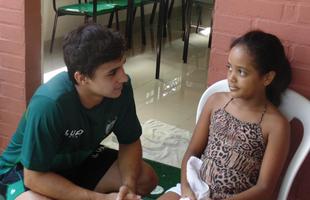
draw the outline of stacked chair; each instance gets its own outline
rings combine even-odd
[[[58,7],[56,3],[57,0],[53,0],[53,8],[55,12],[54,24],[53,26],[51,42],[50,49],[50,53],[52,53],[56,30],[57,25],[58,17],[63,16],[69,15],[74,16],[84,16],[84,21],[87,22],[90,18],[94,18],[94,22],[95,20],[97,15],[101,15],[111,13],[109,14],[113,14],[115,10],[115,6],[112,4],[107,3],[102,1],[98,1],[97,5],[97,9],[94,9],[94,6],[92,2],[87,2],[87,0],[83,2],[80,1],[82,0],[78,0],[77,2],[78,3],[61,6]],[[109,24],[110,26],[112,22],[112,18],[110,16],[110,20]]]

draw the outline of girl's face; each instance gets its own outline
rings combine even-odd
[[[255,97],[255,96],[265,94],[265,81],[264,75],[260,75],[254,65],[253,60],[251,56],[245,47],[241,45],[237,45],[231,49],[229,54],[227,68],[228,68],[227,77],[231,94],[233,98],[242,98],[247,99]]]

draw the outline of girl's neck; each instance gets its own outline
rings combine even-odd
[[[249,99],[239,98],[234,98],[233,103],[237,106],[241,108],[253,110],[260,110],[265,107],[268,102],[266,96],[261,96],[260,98],[258,97]]]

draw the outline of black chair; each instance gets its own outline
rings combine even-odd
[[[92,1],[88,2],[85,0],[82,4],[81,0],[78,0],[76,4],[71,4],[57,7],[56,2],[58,0],[53,0],[53,8],[55,12],[55,15],[53,28],[51,42],[50,49],[50,53],[52,53],[55,36],[58,18],[58,17],[67,15],[76,16],[84,16],[84,20],[85,24],[89,19],[89,18],[93,18],[94,21],[96,21],[96,16],[99,15],[107,14],[108,13],[113,14],[116,7],[112,4],[107,3],[99,1],[96,5],[96,9]],[[110,26],[112,22],[112,18],[110,16],[109,26]]]
[[[198,32],[199,27],[201,24],[202,6],[203,4],[207,4],[214,3],[215,0],[186,0],[185,7],[185,11],[184,9],[185,15],[185,27],[183,39],[184,39],[183,56],[183,62],[186,63],[187,63],[188,54],[189,38],[191,30],[191,15],[193,4],[196,4],[198,9],[198,17],[196,29],[196,32]],[[213,10],[212,12],[211,19],[211,25],[210,23],[211,30],[210,30],[208,47],[211,48],[212,36],[213,15]]]
[[[142,44],[145,45],[146,43],[145,24],[144,5],[150,2],[152,0],[133,0],[133,11],[132,15],[131,26],[133,25],[137,7],[140,7],[141,31]],[[103,1],[110,4],[113,4],[115,7],[116,25],[116,29],[119,30],[119,22],[118,24],[119,19],[118,15],[118,11],[128,9],[128,0],[101,0]],[[130,31],[128,30],[126,30],[126,34]],[[126,29],[127,29],[130,27],[126,27]],[[129,39],[131,39],[130,37]],[[130,49],[130,46],[129,47]]]
[[[153,3],[154,1],[153,5],[152,12],[151,14],[149,23],[152,24],[153,24],[154,20],[157,7],[157,6],[159,2],[159,0],[154,0]],[[171,0],[170,5],[168,7],[167,18],[170,19],[174,3],[174,0]],[[167,4],[169,4],[169,0],[167,2]],[[185,0],[181,0],[183,1]]]

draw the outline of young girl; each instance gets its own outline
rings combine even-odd
[[[187,199],[194,200],[198,199],[197,192],[193,190],[187,176],[187,162],[193,156],[201,158],[202,164],[198,173],[200,179],[209,186],[210,197],[202,199],[264,200],[271,199],[274,193],[277,183],[288,153],[290,130],[289,123],[276,107],[279,106],[282,92],[287,88],[291,80],[291,72],[290,65],[285,55],[284,49],[280,41],[276,36],[260,31],[251,31],[232,42],[227,65],[227,76],[230,92],[215,93],[207,101],[202,112],[187,150],[182,161],[181,180],[181,191],[167,192],[159,200]]]

